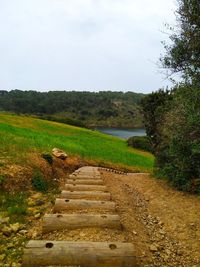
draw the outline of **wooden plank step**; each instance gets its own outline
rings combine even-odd
[[[64,188],[65,190],[74,191],[100,191],[107,192],[107,190],[108,190],[106,186],[98,185],[79,185],[65,184]]]
[[[82,199],[95,200],[93,199],[100,200],[110,200],[111,198],[111,194],[109,193],[93,191],[62,191],[60,196],[61,198],[72,199]]]
[[[76,175],[71,175],[73,174],[69,175],[69,178],[74,179],[74,178],[79,179],[101,179],[101,176],[99,175],[78,175],[80,174]]]
[[[97,179],[99,180],[91,179],[67,179],[67,184],[75,184],[90,185],[103,185],[103,180]]]
[[[134,267],[138,266],[136,261],[135,250],[134,246],[130,243],[108,242],[75,242],[59,241],[37,240],[30,240],[24,250],[23,260],[22,267],[50,266],[70,266],[93,267]]]
[[[98,215],[92,214],[46,214],[45,216],[44,214],[43,224],[43,228],[42,228],[44,233],[56,230],[71,229],[83,228],[92,227],[101,227],[115,229],[121,229],[121,225],[119,216],[117,215],[102,214]]]
[[[81,209],[85,210],[89,209],[108,210],[114,211],[115,209],[115,203],[110,201],[101,201],[91,200],[87,200],[81,199],[83,200],[77,199],[56,199],[55,203],[54,208],[53,207],[54,212],[58,212],[66,210],[77,210]]]

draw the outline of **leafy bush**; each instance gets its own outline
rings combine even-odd
[[[131,147],[147,151],[151,152],[152,150],[150,140],[147,136],[134,136],[132,137],[131,137],[127,140],[128,146],[132,146]]]
[[[43,153],[42,156],[51,166],[53,163],[53,159],[52,155],[47,153]]]
[[[164,175],[168,177],[168,178],[174,186],[181,190],[186,191],[198,192],[200,189],[200,184],[199,180],[200,176],[200,104],[200,90],[194,87],[188,86],[180,86],[176,91],[173,97],[172,108],[166,114],[162,132],[162,138],[157,150],[157,165]]]
[[[1,211],[7,210],[9,216],[11,221],[13,222],[18,221],[23,221],[23,216],[26,215],[27,211],[27,195],[24,193],[20,193],[14,194],[9,193],[9,194],[4,192],[4,194],[0,194],[0,211],[3,210]]]
[[[40,172],[39,170],[35,170],[32,177],[32,185],[35,190],[39,191],[44,193],[48,191],[48,184],[44,177],[43,176]]]
[[[2,175],[4,174],[0,175],[0,186],[4,184],[2,183],[4,183],[6,179],[6,175]]]

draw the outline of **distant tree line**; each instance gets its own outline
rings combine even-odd
[[[43,118],[65,122],[69,122],[70,124],[81,125],[108,126],[120,126],[137,127],[142,125],[142,119],[139,107],[139,103],[144,95],[131,92],[122,93],[124,92],[113,92],[109,91],[95,92],[60,91],[43,92],[14,90],[8,92],[4,90],[0,90],[0,110],[5,111],[14,112],[20,114],[31,114],[39,116]]]
[[[161,58],[162,66],[172,73],[179,73],[182,78],[182,82],[177,84],[170,90],[160,90],[149,95],[142,99],[142,106],[144,117],[144,121],[148,137],[151,143],[152,150],[156,157],[155,172],[158,176],[166,178],[176,187],[181,190],[200,193],[200,4],[199,0],[178,0],[178,8],[176,14],[178,23],[176,28],[172,30],[170,38],[173,44],[169,45],[165,44],[166,54]]]

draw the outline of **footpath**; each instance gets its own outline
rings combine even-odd
[[[126,242],[126,238],[119,216],[116,211],[117,205],[112,199],[112,195],[105,184],[103,175],[99,168],[87,166],[77,170],[69,176],[59,198],[56,199],[55,204],[51,213],[44,216],[42,228],[42,239],[38,240],[30,240],[27,244],[24,250],[22,267],[57,266],[62,266],[99,267],[138,267],[136,257],[135,246],[130,242]]]

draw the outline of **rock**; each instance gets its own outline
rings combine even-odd
[[[4,258],[5,260],[6,255],[5,254],[1,254],[0,257],[0,262],[3,262]]]
[[[34,218],[38,219],[38,217],[39,219],[41,215],[42,214],[38,213],[34,215]]]
[[[22,264],[18,263],[13,262],[11,266],[12,267],[21,267],[21,265]]]
[[[157,252],[158,250],[157,246],[153,244],[152,245],[151,244],[149,248],[151,252]]]
[[[16,224],[10,224],[10,226],[11,230],[15,233],[19,231],[20,227],[20,224],[18,223],[14,223]]]
[[[135,231],[131,232],[135,235],[137,235],[137,232]]]
[[[68,157],[66,153],[64,151],[57,148],[53,148],[52,152],[53,156],[54,156],[63,160],[67,158]]]
[[[36,233],[38,232],[33,232],[32,234],[32,238],[36,238],[38,234]]]
[[[44,201],[40,199],[38,200],[36,200],[35,205],[40,206],[45,204],[45,201]]]
[[[0,224],[4,224],[5,222],[5,224],[9,222],[9,217],[0,217]]]
[[[26,230],[20,230],[19,233],[23,235],[25,235],[29,232]]]
[[[1,231],[2,231],[2,233],[6,236],[10,236],[12,231],[13,230],[9,227],[5,226],[6,227],[3,227]]]

